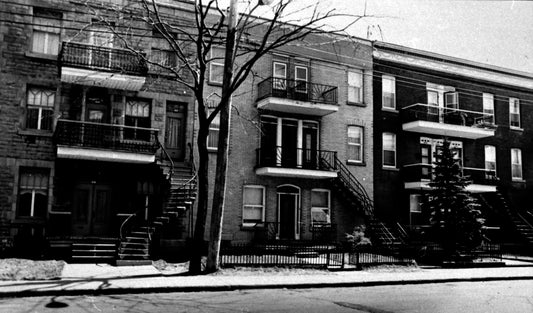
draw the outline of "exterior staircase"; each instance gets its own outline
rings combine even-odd
[[[151,264],[151,250],[154,239],[164,235],[176,237],[184,236],[184,233],[187,228],[186,211],[192,211],[196,198],[197,190],[197,177],[191,152],[191,157],[190,166],[187,164],[175,164],[167,154],[168,161],[163,161],[160,165],[163,174],[168,183],[168,191],[166,200],[163,206],[162,212],[155,217],[148,221],[141,221],[137,214],[133,214],[122,223],[120,233],[120,242],[117,253],[116,265],[140,265]]]
[[[485,204],[490,206],[493,211],[496,211],[506,219],[508,223],[522,241],[532,247],[533,247],[533,215],[528,211],[520,211],[512,206],[501,192],[497,192],[489,196],[484,196],[483,199]]]
[[[83,263],[106,262],[111,263],[115,260],[115,256],[117,247],[117,240],[113,238],[92,238],[88,237],[86,238],[77,238],[72,240],[71,247],[71,258],[73,263]]]

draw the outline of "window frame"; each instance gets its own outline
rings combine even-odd
[[[521,149],[517,148],[511,148],[511,175],[512,181],[523,181],[523,169],[522,156]],[[515,166],[518,165],[519,167],[520,176],[514,176],[514,172],[513,167]],[[517,157],[518,155],[517,163],[515,163],[513,159],[514,153],[512,153],[516,151],[518,152]]]
[[[492,177],[492,176],[496,177],[497,175],[497,153],[496,146],[492,145],[484,145],[484,153],[485,175],[487,179]],[[492,154],[491,149],[493,153],[494,160],[489,160],[488,156]],[[490,175],[488,171],[492,171],[490,170],[494,170],[494,171],[493,175]],[[493,169],[488,166],[489,164],[493,164]]]
[[[319,188],[313,188],[312,190],[311,188],[310,215],[311,226],[314,227],[327,227],[331,226],[331,190],[327,189]],[[313,204],[313,193],[316,192],[320,192],[327,193],[327,207],[315,206]],[[313,219],[313,211],[317,211],[321,213],[325,211],[323,210],[327,210],[327,219],[326,223],[315,223]]]
[[[397,168],[397,138],[395,133],[389,132],[383,132],[382,135],[382,164],[383,168]],[[392,141],[394,145],[393,150],[387,150],[386,151],[384,141],[385,143],[385,136],[387,135],[391,135],[393,140],[394,141]],[[394,163],[393,165],[385,164],[385,152],[388,151],[392,151],[394,154]]]
[[[359,151],[359,156],[358,154],[359,159],[355,158],[352,158],[352,154],[348,153],[347,163],[355,163],[360,164],[364,163],[364,127],[359,125],[348,125],[347,130],[347,138],[348,152],[350,151],[349,147],[352,146],[357,146],[360,148]],[[350,137],[350,128],[359,129],[360,131],[360,142],[359,144],[350,142],[350,138],[356,138],[354,137]]]
[[[242,217],[241,221],[243,227],[253,227],[264,226],[265,220],[266,195],[266,187],[262,185],[245,184],[247,185],[243,185],[242,198]],[[255,207],[253,208],[261,207],[261,222],[259,223],[245,222],[244,218],[245,214],[244,214],[246,207]],[[245,196],[247,189],[258,189],[262,190],[262,205],[250,204],[246,204],[245,201],[246,197]]]
[[[482,94],[483,108],[483,113],[488,114],[492,114],[491,120],[491,124],[495,125],[495,117],[494,94],[490,93],[484,93]],[[484,121],[486,117],[484,115],[483,119]]]
[[[214,151],[218,150],[218,140],[220,128],[220,110],[215,116],[209,125],[207,141],[206,145],[208,150]],[[208,106],[208,116],[214,111],[216,107],[214,106]],[[214,139],[213,138],[211,132],[216,132],[216,140]],[[210,141],[214,141],[215,145],[210,145]],[[218,124],[213,122],[218,121]]]
[[[347,101],[349,103],[355,103],[353,104],[363,103],[363,84],[364,86],[363,77],[363,70],[358,70],[352,69],[347,72],[347,90],[348,88]],[[360,85],[351,84],[352,80],[350,78],[351,74],[356,75],[357,79],[356,79],[359,84]],[[357,93],[357,97],[354,98],[356,99],[351,99],[352,89],[353,91],[356,87],[358,91]]]
[[[62,13],[60,12],[38,7],[33,7],[32,18],[32,30],[29,49],[30,53],[41,55],[56,56],[59,54],[61,41],[62,17],[63,19]],[[36,51],[36,40],[35,33],[44,33],[44,38],[43,51]],[[57,47],[50,44],[51,38],[52,36],[57,37]],[[39,21],[36,19],[42,19],[47,21]]]
[[[28,86],[26,89],[26,96],[25,129],[30,130],[40,131],[47,132],[52,132],[54,127],[54,114],[55,114],[57,90],[52,88],[43,87],[37,86]],[[46,93],[50,93],[53,98],[53,102],[51,106],[46,105],[40,104],[30,103],[29,99],[30,93],[34,90],[41,92],[40,99],[43,99],[43,97]],[[49,119],[50,119],[49,124],[50,125],[49,129],[42,129],[43,111],[45,110],[51,112]],[[37,124],[35,128],[29,126],[29,115],[30,110],[37,110]],[[51,96],[49,95],[47,98]]]
[[[521,108],[520,101],[518,98],[510,97],[509,100],[509,124],[510,128],[519,129],[521,128]],[[513,123],[512,118],[513,114],[514,115],[518,116],[518,126],[511,124]],[[513,112],[515,108],[514,104],[517,104],[517,112]]]
[[[382,109],[389,110],[396,110],[396,80],[394,76],[386,75],[382,75],[382,105]],[[386,106],[385,105],[385,85],[383,82],[387,80],[391,82],[391,88],[392,88],[391,92],[389,92],[392,96],[392,107]]]
[[[219,47],[213,47],[215,48],[211,48],[210,52],[209,71],[208,82],[211,84],[218,85],[222,85],[223,81],[224,65],[224,49]],[[221,67],[222,69],[222,76],[220,77],[220,81],[216,80],[212,75],[216,72],[213,69],[213,67]],[[214,60],[215,56],[214,55],[215,51],[219,51],[223,52],[222,60],[220,61],[219,62],[220,57],[216,57],[217,60]]]
[[[50,184],[51,170],[50,168],[42,167],[20,166],[18,169],[18,176],[17,193],[16,197],[17,201],[16,210],[16,217],[22,219],[43,219],[47,216],[49,207],[50,197]],[[44,178],[46,183],[45,187],[41,189],[35,188],[35,186],[32,188],[23,188],[22,183],[22,178],[25,173],[36,174],[44,174]],[[35,215],[36,196],[42,189],[45,197],[45,208],[43,209],[42,216]],[[22,201],[23,191],[29,191],[31,195],[30,210],[29,215],[25,215],[21,214],[22,208],[21,209]]]

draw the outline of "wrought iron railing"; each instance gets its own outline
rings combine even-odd
[[[476,111],[467,110],[452,108],[444,108],[432,105],[418,103],[401,108],[402,121],[405,123],[415,121],[425,121],[439,123],[482,128],[494,128],[494,114],[487,113]]]
[[[403,166],[402,171],[402,177],[405,182],[428,181],[432,181],[434,177],[434,165],[428,164],[417,163],[415,164],[410,164]],[[462,167],[461,170],[463,175],[469,180],[473,183],[485,185],[493,185],[497,183],[499,179],[496,175],[495,170],[490,170],[482,168]]]
[[[59,120],[54,135],[55,143],[59,145],[85,147],[124,151],[140,153],[155,153],[159,147],[157,138],[158,134],[158,129],[134,127],[119,125],[97,123],[67,120]]]
[[[59,57],[60,67],[65,66],[98,70],[113,72],[119,72],[125,74],[139,75],[143,76],[147,74],[148,70],[146,62],[140,57],[133,52],[128,50],[115,48],[96,46],[88,44],[67,42],[63,42],[61,51]]]
[[[371,217],[374,215],[373,202],[366,190],[359,181],[349,170],[345,164],[340,160],[335,155],[332,162],[328,159],[321,159],[322,166],[329,168],[338,172],[337,180],[342,184],[342,186],[350,192],[350,194],[354,196],[357,202],[359,202],[361,210],[365,213],[366,216]]]
[[[257,167],[274,167],[291,168],[306,169],[330,171],[335,171],[335,169],[326,165],[322,160],[327,160],[328,164],[333,164],[336,157],[336,152],[332,151],[313,149],[307,149],[287,147],[279,147],[267,148],[260,148],[256,150],[257,156]]]
[[[338,105],[338,89],[336,86],[332,86],[288,79],[271,77],[264,80],[258,84],[258,100],[269,97],[276,97],[309,102],[314,103],[321,103]]]

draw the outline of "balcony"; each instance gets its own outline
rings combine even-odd
[[[114,89],[139,91],[145,83],[146,76],[148,69],[146,63],[136,55],[130,51],[122,49],[96,46],[86,44],[78,43],[63,42],[59,58],[60,73],[62,82],[91,86],[97,86]]]
[[[54,135],[54,139],[57,146],[57,157],[60,158],[135,163],[153,163],[155,160],[155,153],[159,147],[158,138],[158,130],[154,129],[125,126],[66,120],[59,120]]]
[[[402,174],[405,189],[426,190],[431,190],[429,183],[433,180],[433,176],[434,165],[418,163],[406,165],[402,168]],[[468,178],[471,182],[466,188],[466,190],[474,193],[489,192],[496,192],[496,186],[499,180],[494,170],[489,170],[482,168],[463,167],[462,170],[464,176]]]
[[[493,123],[493,114],[489,114],[481,112],[449,108],[441,108],[431,105],[419,103],[402,108],[401,114],[403,123],[402,127],[404,131],[463,138],[472,139],[476,139],[494,136],[495,132],[495,126]]]
[[[257,108],[266,110],[296,114],[300,114],[316,116],[324,116],[338,111],[339,107],[337,97],[337,87],[287,79],[270,77],[266,79],[258,84],[258,89]]]
[[[272,149],[256,149],[257,157],[256,175],[283,177],[312,178],[318,179],[337,178],[337,171],[329,165],[335,164],[336,152],[332,151],[305,149],[278,147]]]

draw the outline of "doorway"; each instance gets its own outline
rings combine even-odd
[[[183,161],[185,154],[185,146],[186,114],[187,103],[175,102],[168,101],[167,104],[166,127],[165,132],[165,148],[172,159],[179,161]]]
[[[111,205],[111,187],[105,184],[87,183],[80,183],[74,188],[73,201],[73,219],[72,221],[73,235],[83,236],[92,235],[108,235],[110,231]]]
[[[299,234],[300,232],[299,225],[300,213],[299,215],[300,193],[300,188],[290,185],[285,185],[277,188],[278,208],[278,230],[277,235],[278,239],[291,240],[299,239]]]

